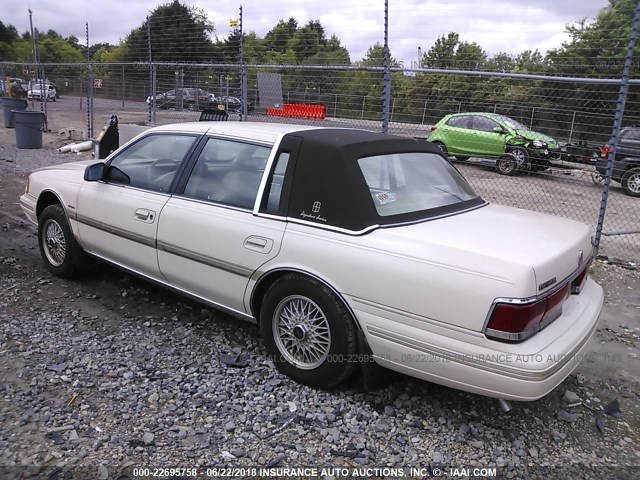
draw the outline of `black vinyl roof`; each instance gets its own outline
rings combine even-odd
[[[441,150],[435,145],[427,141],[354,129],[337,129],[325,128],[298,131],[285,135],[283,142],[291,135],[301,140],[300,150],[297,156],[288,209],[288,217],[330,227],[343,229],[353,232],[360,232],[372,226],[420,220],[425,218],[425,212],[419,212],[391,217],[380,217],[377,213],[367,184],[357,162],[358,158],[394,153],[417,152],[433,153],[441,155]],[[454,210],[461,210],[461,203],[450,207]]]

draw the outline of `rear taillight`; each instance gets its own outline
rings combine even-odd
[[[602,147],[600,155],[601,158],[606,159],[608,158],[610,150],[610,147],[606,145]]]
[[[580,272],[571,283],[571,294],[579,294],[586,280],[589,268],[591,263],[591,258],[585,264],[583,268]]]
[[[542,329],[558,317],[561,313],[563,303],[569,292],[569,285],[567,284],[555,292],[541,299],[522,304],[501,302],[496,303],[486,328],[485,333],[488,338],[513,342],[518,342],[526,339]]]
[[[430,129],[431,132],[435,131],[437,128],[436,126],[432,126]]]

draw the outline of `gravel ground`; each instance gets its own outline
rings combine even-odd
[[[87,157],[56,155],[50,150],[62,142],[54,135],[45,135],[45,150],[19,151],[12,145],[10,130],[0,132],[0,378],[0,478],[115,478],[124,473],[131,476],[134,466],[198,468],[205,479],[206,467],[263,468],[327,467],[350,468],[348,478],[370,478],[377,471],[352,471],[356,468],[442,467],[447,477],[455,477],[461,468],[499,467],[497,478],[594,479],[635,479],[640,477],[640,359],[640,272],[598,260],[592,274],[606,289],[606,304],[593,349],[574,374],[545,398],[535,402],[515,404],[513,411],[503,414],[495,400],[392,374],[373,392],[358,379],[331,391],[315,390],[296,384],[276,371],[265,355],[257,327],[181,298],[110,267],[97,264],[84,276],[72,281],[51,277],[40,260],[34,228],[25,222],[16,203],[28,172],[37,167]],[[340,478],[336,472],[317,472],[321,478]],[[487,478],[470,472],[457,478]],[[286,477],[286,470],[273,470],[273,476]],[[231,477],[251,476],[232,470]]]

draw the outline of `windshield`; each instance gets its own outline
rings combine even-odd
[[[501,115],[496,115],[493,117],[504,123],[510,127],[516,130],[522,130],[529,131],[529,128],[528,128],[522,124],[508,117]]]
[[[410,152],[363,157],[358,160],[358,164],[365,179],[378,215],[383,216],[399,215],[428,210],[455,204],[478,198],[470,186],[454,167],[439,155],[425,152]]]

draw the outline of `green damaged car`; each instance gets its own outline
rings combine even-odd
[[[431,129],[428,140],[438,145],[445,155],[455,156],[457,160],[464,161],[472,157],[482,157],[495,158],[498,171],[503,174],[512,175],[519,170],[541,171],[548,168],[551,160],[559,158],[560,152],[558,142],[550,136],[531,130],[515,120],[500,114],[476,112],[448,114]]]

